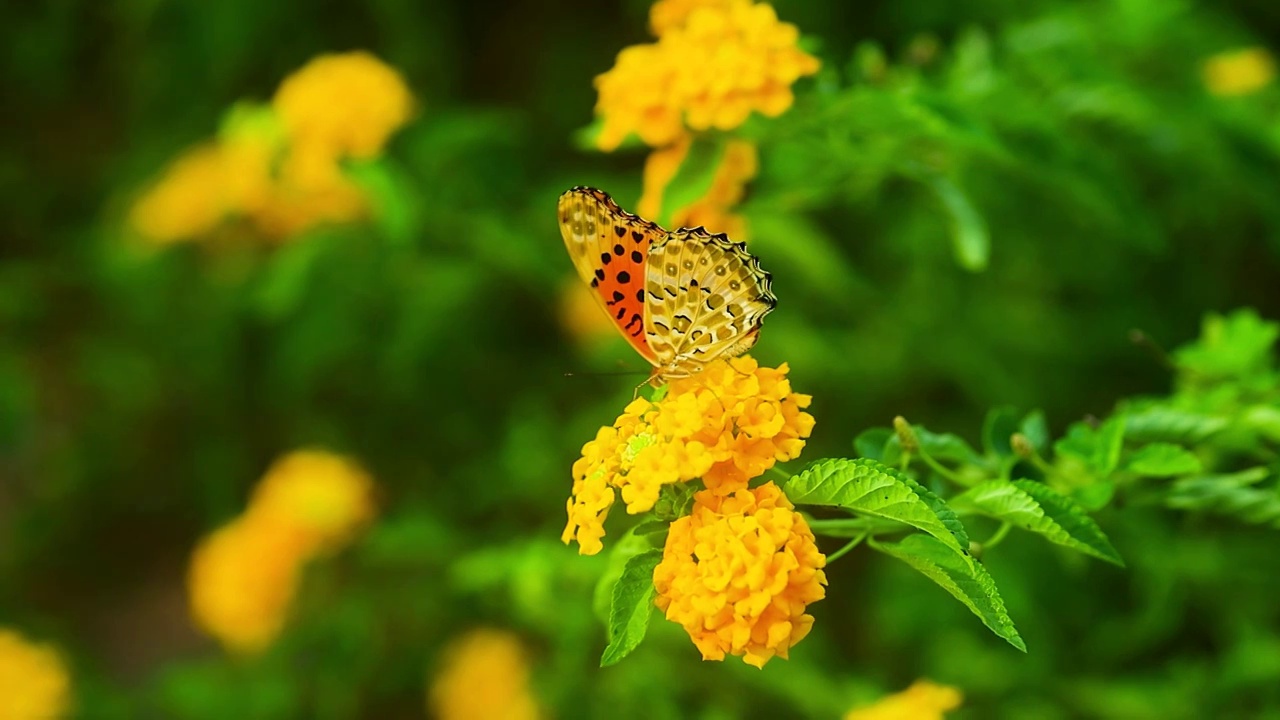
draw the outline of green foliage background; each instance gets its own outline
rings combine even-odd
[[[606,641],[592,595],[609,558],[581,558],[558,542],[576,451],[631,398],[632,378],[564,374],[640,367],[623,342],[583,349],[557,322],[557,292],[572,269],[555,227],[554,198],[573,184],[600,186],[634,206],[643,155],[586,153],[572,139],[592,119],[593,80],[625,45],[646,41],[646,3],[429,3],[61,1],[0,8],[4,105],[0,134],[0,621],[66,649],[82,717],[322,718],[422,716],[424,675],[459,629],[487,623],[517,630],[532,644],[538,693],[556,717],[831,717],[924,675],[966,691],[961,718],[1280,718],[1280,573],[1276,572],[1276,425],[1242,420],[1246,408],[1280,413],[1271,332],[1246,318],[1216,355],[1212,322],[1204,343],[1171,358],[1163,351],[1194,340],[1204,314],[1250,305],[1265,319],[1280,316],[1280,90],[1220,99],[1202,88],[1199,63],[1216,52],[1280,39],[1280,11],[1264,2],[776,2],[825,63],[787,115],[743,130],[760,143],[761,171],[743,208],[780,302],[754,355],[766,364],[790,362],[795,388],[813,395],[817,428],[803,459],[850,455],[854,437],[899,415],[979,444],[989,407],[1040,408],[1055,439],[1081,418],[1158,405],[1236,422],[1221,445],[1185,444],[1223,473],[1244,470],[1247,455],[1269,476],[1209,487],[1190,478],[1147,481],[1094,516],[1128,567],[1114,567],[1025,535],[983,556],[1029,651],[1014,650],[911,568],[861,547],[834,563],[814,631],[787,660],[758,671],[739,662],[703,663],[680,629],[655,616],[647,642],[617,666],[597,668]],[[268,98],[280,79],[320,52],[369,49],[404,73],[423,109],[367,173],[385,212],[376,223],[315,231],[283,247],[213,253],[189,246],[146,257],[126,245],[123,214],[139,188],[184,147],[210,135],[235,100]],[[313,443],[356,455],[379,480],[382,518],[359,545],[310,571],[291,631],[260,661],[233,662],[189,626],[183,581],[195,540],[242,509],[248,490],[276,455]]]

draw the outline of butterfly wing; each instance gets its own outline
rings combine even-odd
[[[559,225],[567,249],[582,280],[591,286],[593,295],[631,345],[650,363],[658,366],[663,361],[647,343],[644,295],[646,264],[652,245],[665,240],[668,233],[658,226],[621,209],[608,194],[596,189],[578,186],[562,194],[558,204]]]
[[[743,243],[733,243],[724,234],[712,234],[700,227],[674,231],[655,244],[649,253],[646,271],[646,301],[649,321],[648,344],[657,357],[678,368],[701,365],[722,356],[732,357],[743,353],[754,344],[763,319],[776,305],[769,274],[761,269],[757,258],[747,252]]]

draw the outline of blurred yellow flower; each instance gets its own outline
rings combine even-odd
[[[1276,66],[1274,58],[1265,48],[1254,47],[1216,54],[1204,62],[1202,69],[1203,80],[1210,93],[1219,96],[1239,96],[1256,92],[1272,82],[1276,73]]]
[[[243,514],[202,540],[193,554],[188,579],[192,615],[198,626],[220,641],[230,651],[254,654],[271,645],[286,622],[304,564],[321,554],[339,549],[374,518],[372,478],[350,459],[318,450],[291,452],[272,465],[255,490],[249,506]]]
[[[402,77],[397,71],[368,52],[357,51],[316,57],[282,82],[272,101],[292,145],[327,150],[332,157],[368,158],[379,154],[390,135],[409,119],[413,108],[412,95]]]
[[[650,12],[650,27],[654,34],[660,36],[670,30],[683,26],[692,12],[696,9],[703,7],[725,8],[731,5],[749,5],[752,0],[659,0],[652,5]]]
[[[800,77],[818,72],[819,61],[796,47],[800,35],[794,25],[779,21],[772,6],[764,3],[732,2],[728,3],[702,3],[685,14],[683,24],[665,27],[657,43],[627,47],[619,53],[615,67],[595,79],[599,95],[596,110],[604,122],[596,143],[603,151],[613,150],[632,132],[650,146],[661,147],[676,142],[686,130],[732,129],[741,125],[754,110],[772,118],[784,112],[794,102],[790,86]]]
[[[701,226],[714,233],[724,233],[739,241],[747,239],[744,219],[731,211],[743,199],[746,184],[756,175],[758,168],[756,146],[750,142],[736,139],[727,141],[721,160],[706,194],[687,206],[673,209],[670,224],[674,227],[694,227]],[[663,196],[667,186],[677,173],[688,152],[689,142],[687,138],[670,146],[652,151],[646,161],[644,172],[644,190],[639,206],[640,213],[647,217],[658,217],[661,212]]]
[[[495,629],[479,629],[470,632],[455,641],[445,654],[439,671],[431,682],[427,698],[428,710],[439,720],[534,720],[540,716],[538,706],[529,686],[530,673],[525,648],[515,634]]]
[[[712,492],[724,496],[742,488],[778,462],[798,457],[815,422],[804,410],[812,398],[791,391],[785,364],[776,369],[760,367],[752,358],[745,356],[711,363],[697,375],[671,380],[666,395],[655,404],[640,397],[629,404],[611,427],[602,427],[595,438],[584,445],[581,458],[573,464],[573,491],[567,503],[568,520],[561,539],[566,543],[576,539],[581,554],[592,555],[602,550],[603,524],[613,503],[619,495],[632,514],[648,511],[657,501],[663,485],[701,478]]]
[[[390,135],[407,121],[412,111],[412,97],[400,74],[368,53],[354,53],[320,56],[282,82],[270,107],[239,104],[232,112],[232,125],[217,141],[196,147],[175,161],[156,184],[137,200],[130,214],[130,224],[152,243],[165,244],[204,237],[227,218],[247,218],[259,232],[271,238],[286,238],[323,223],[346,223],[369,215],[369,200],[344,172],[341,163],[349,158],[366,159],[379,154]]]
[[[229,209],[223,186],[226,176],[222,148],[215,144],[196,146],[183,154],[168,167],[159,181],[135,202],[130,215],[130,223],[138,231],[153,241],[163,245],[186,240],[211,232],[222,220]]]
[[[271,524],[252,517],[242,517],[219,529],[200,542],[192,558],[188,579],[192,616],[199,627],[218,640],[230,651],[249,654],[262,651],[273,642],[283,627],[296,591],[302,564],[306,557],[304,543],[290,528]]]
[[[666,188],[675,177],[686,158],[692,143],[691,135],[683,134],[671,144],[651,151],[646,159],[643,171],[643,191],[637,207],[639,214],[643,217],[655,219],[661,216],[663,199]]]
[[[592,296],[592,290],[575,275],[570,275],[565,278],[560,287],[558,301],[558,314],[561,326],[571,337],[583,343],[589,343],[597,339],[619,337],[614,323],[607,314],[602,312],[597,301]]]
[[[11,630],[0,628],[0,718],[7,720],[53,720],[67,716],[70,704],[70,681],[68,672],[58,653],[50,646],[33,643]]]
[[[374,518],[373,479],[351,459],[323,451],[305,450],[292,452],[276,461],[256,487],[247,514],[269,526],[289,528],[297,535],[308,553],[332,550],[349,542],[355,534]]]
[[[707,490],[696,494],[692,513],[672,523],[661,562],[655,570],[656,603],[669,619],[682,625],[706,660],[722,660],[726,654],[741,655],[746,663],[761,667],[774,656],[787,658],[789,649],[808,634],[814,618],[805,613],[806,606],[825,597],[825,557],[817,548],[812,531],[779,488],[770,482],[753,489],[741,488],[725,496]]]
[[[844,716],[844,720],[942,720],[946,712],[958,708],[962,701],[962,694],[955,688],[936,684],[926,679],[921,679],[912,684],[909,688],[896,694],[888,696],[870,706],[853,710]]]

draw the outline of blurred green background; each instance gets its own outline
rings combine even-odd
[[[1139,505],[1110,507],[1098,520],[1130,567],[1108,568],[1036,542],[1009,543],[986,559],[1031,652],[1013,651],[933,585],[882,557],[858,550],[834,565],[813,633],[792,654],[759,672],[738,662],[704,663],[678,628],[656,617],[649,642],[616,668],[596,668],[605,633],[592,612],[592,590],[605,562],[558,543],[577,450],[620,411],[646,368],[621,339],[582,337],[562,321],[563,292],[574,271],[556,229],[555,198],[573,184],[601,187],[632,208],[639,196],[643,152],[594,153],[574,138],[592,121],[593,81],[625,46],[649,41],[646,2],[354,3],[55,0],[0,8],[0,188],[0,623],[59,646],[68,660],[79,718],[421,718],[429,673],[458,631],[479,625],[509,628],[527,643],[535,691],[547,715],[559,717],[830,717],[926,675],[966,692],[959,718],[1280,718],[1280,592],[1275,528]],[[1280,7],[1262,1],[779,2],[778,16],[797,25],[824,69],[796,85],[797,103],[783,116],[744,129],[759,145],[760,171],[740,209],[780,302],[753,354],[764,364],[790,363],[794,387],[812,395],[817,428],[801,461],[851,453],[852,437],[897,415],[976,440],[989,407],[1042,408],[1055,436],[1084,415],[1106,416],[1123,397],[1168,393],[1172,374],[1162,351],[1194,339],[1204,313],[1246,306],[1280,319],[1280,92],[1272,82],[1243,94],[1212,93],[1202,68],[1217,53],[1280,43]],[[403,73],[419,109],[365,176],[382,212],[369,221],[315,228],[284,242],[141,249],[126,224],[129,205],[174,156],[212,135],[237,100],[268,101],[280,81],[318,54],[365,48]],[[242,510],[252,487],[275,457],[308,445],[356,457],[376,479],[380,517],[352,548],[309,569],[287,632],[266,655],[230,658],[190,624],[185,569],[198,539]]]

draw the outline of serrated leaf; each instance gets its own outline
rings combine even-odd
[[[1201,336],[1198,340],[1175,351],[1172,356],[1181,369],[1194,375],[1193,380],[1205,380],[1217,378],[1243,377],[1264,371],[1272,365],[1272,353],[1277,340],[1280,336],[1280,323],[1263,320],[1255,310],[1247,308],[1235,311],[1225,316],[1210,314],[1203,319]]]
[[[982,437],[985,450],[999,457],[1010,457],[1014,455],[1011,442],[1012,435],[1020,430],[1020,419],[1017,412],[1011,408],[995,408],[988,412],[983,424]]]
[[[624,572],[628,562],[636,556],[661,547],[665,542],[665,536],[659,538],[655,533],[664,532],[669,529],[671,523],[656,520],[643,520],[630,528],[611,544],[606,567],[599,577],[593,592],[593,612],[600,620],[607,623],[610,615],[614,588]]]
[[[1041,483],[1028,480],[1007,481],[993,480],[978,485],[951,499],[952,506],[959,511],[967,510],[1007,522],[1018,528],[1041,535],[1052,542],[1123,567],[1124,563],[1101,529],[1076,502]]]
[[[644,638],[654,606],[653,601],[656,592],[653,582],[653,574],[663,555],[662,550],[651,550],[632,557],[627,562],[621,576],[613,588],[609,624],[609,643],[601,657],[601,667],[613,665],[622,659],[636,648]]]
[[[932,536],[916,533],[896,543],[884,543],[873,540],[868,541],[873,548],[903,561],[932,580],[965,605],[991,630],[1019,650],[1026,652],[1026,647],[1005,608],[1004,603],[992,578],[980,562],[955,550]]]
[[[1165,477],[1200,472],[1202,468],[1199,458],[1185,448],[1171,443],[1158,442],[1146,445],[1133,452],[1128,458],[1125,464],[1125,469],[1139,475],[1154,477]]]
[[[941,498],[901,472],[868,458],[822,460],[789,479],[784,485],[784,491],[793,503],[839,507],[857,513],[904,523],[927,533],[963,554],[968,552],[969,539],[963,526],[954,513]]]
[[[865,430],[854,439],[854,447],[859,456],[875,460],[883,460],[885,445],[891,437],[895,437],[893,429],[879,427]]]
[[[1227,419],[1158,406],[1154,406],[1126,413],[1125,436],[1136,442],[1169,442],[1198,443],[1223,430],[1228,424]]]

